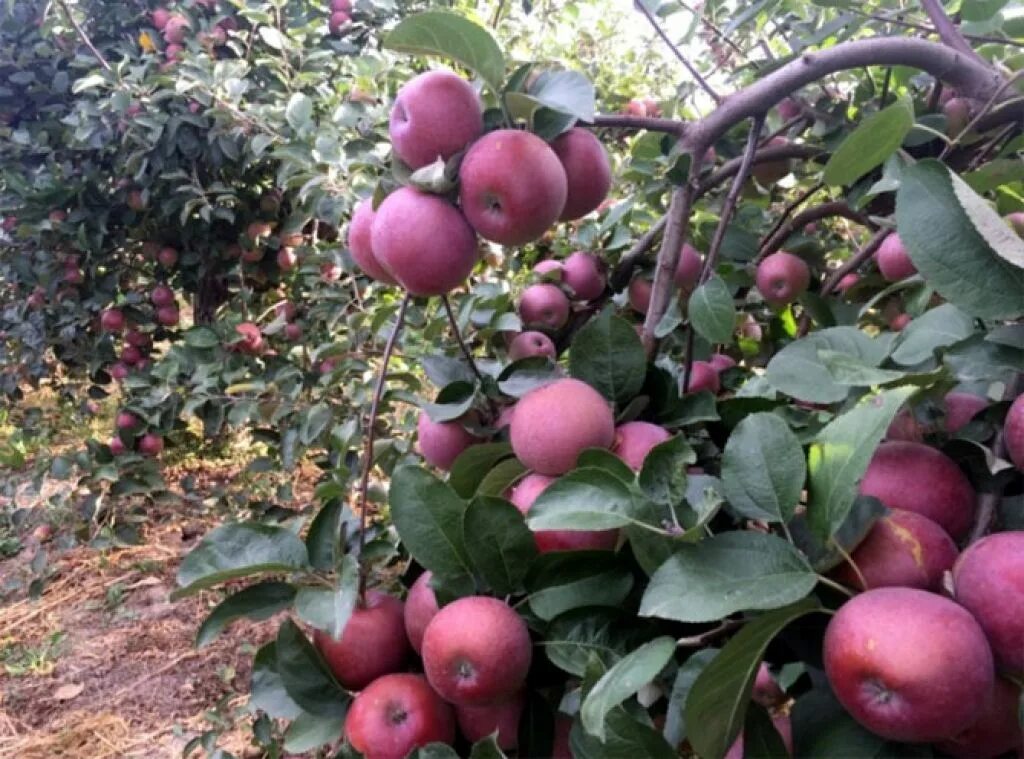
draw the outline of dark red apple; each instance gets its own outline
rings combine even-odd
[[[438,696],[422,676],[411,674],[386,674],[373,681],[353,700],[345,719],[345,734],[353,748],[367,759],[404,759],[415,749],[433,743],[451,744],[455,738],[455,722],[451,707]]]

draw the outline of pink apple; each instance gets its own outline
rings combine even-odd
[[[561,289],[555,285],[546,283],[539,283],[527,287],[521,295],[518,306],[519,314],[525,326],[538,326],[553,330],[558,330],[568,322],[570,307],[569,300]]]
[[[400,670],[408,657],[409,645],[404,626],[404,608],[401,601],[381,591],[371,590],[366,593],[365,603],[356,606],[339,639],[335,640],[326,631],[315,630],[313,641],[339,683],[351,690],[361,690],[378,678]]]
[[[659,444],[668,440],[671,436],[669,432],[662,427],[646,422],[634,421],[617,426],[615,433],[615,441],[611,451],[634,471],[640,471],[649,452]]]
[[[551,143],[551,147],[560,161],[567,179],[567,196],[559,220],[566,221],[583,217],[597,208],[607,195],[612,183],[611,167],[607,153],[598,138],[587,129],[575,127],[559,136]]]
[[[374,254],[371,241],[372,225],[376,215],[373,209],[371,200],[365,199],[356,205],[348,230],[348,246],[354,260],[361,270],[371,278],[387,284],[397,284],[395,278],[385,270]]]
[[[450,470],[454,462],[461,453],[474,444],[481,442],[479,438],[468,431],[460,421],[435,422],[422,410],[418,419],[416,448],[429,464],[445,471]]]
[[[676,286],[689,293],[696,287],[703,268],[703,256],[691,245],[687,243],[681,248],[679,259],[674,278]]]
[[[389,133],[393,149],[398,157],[413,170],[435,162],[439,158],[446,161],[478,138],[483,130],[482,108],[478,94],[469,83],[449,70],[435,70],[421,74],[403,85],[398,92],[390,116]]]
[[[534,531],[534,541],[540,553],[574,550],[614,550],[618,542],[618,531],[613,529],[596,531],[588,530],[544,530]],[[526,515],[533,504],[543,491],[558,479],[537,473],[530,473],[511,488],[507,496],[522,514]]]
[[[686,392],[692,394],[704,391],[709,391],[714,394],[717,394],[721,388],[719,373],[709,362],[703,361],[693,361],[691,368],[689,386]],[[683,378],[680,376],[680,387],[682,390],[682,384]]]
[[[781,307],[791,303],[807,290],[810,280],[810,272],[805,260],[785,251],[779,251],[764,258],[758,266],[756,274],[756,287],[766,302],[775,307]]]
[[[124,329],[126,321],[122,311],[115,308],[110,308],[105,310],[101,313],[100,322],[101,329],[106,332],[119,333]]]
[[[430,583],[433,574],[429,571],[425,571],[418,577],[409,590],[404,607],[404,624],[407,636],[413,649],[418,655],[421,651],[423,635],[427,626],[440,609],[436,597]]]
[[[535,331],[528,331],[517,334],[509,346],[508,356],[510,361],[516,361],[524,358],[540,356],[545,356],[555,360],[557,356],[556,347],[550,338],[543,333]]]
[[[916,274],[917,270],[898,234],[892,233],[886,237],[875,254],[875,260],[883,277],[888,281],[892,282],[902,280]]]
[[[570,288],[577,300],[590,301],[596,299],[604,292],[606,280],[603,262],[596,254],[583,251],[578,251],[571,254],[564,262],[562,281]]]
[[[421,675],[396,673],[385,675],[373,681],[353,700],[345,719],[345,734],[353,748],[367,759],[404,759],[415,749],[434,743],[452,744],[455,738],[455,722],[451,707],[442,700]]]

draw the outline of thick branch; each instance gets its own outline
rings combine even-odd
[[[850,41],[822,51],[806,53],[743,90],[727,97],[718,108],[702,120],[689,124],[684,140],[689,147],[713,144],[735,124],[768,110],[790,94],[804,86],[835,72],[874,65],[907,66],[923,70],[953,87],[980,99],[990,98],[1004,82],[999,73],[969,56],[939,43],[900,37],[880,37]]]
[[[596,115],[591,123],[580,122],[580,126],[589,126],[595,128],[617,128],[663,132],[681,136],[684,132],[686,127],[685,122],[669,119],[650,117],[640,117],[621,115]]]
[[[941,40],[948,46],[965,54],[979,61],[983,61],[963,36],[958,28],[948,16],[939,0],[921,0],[921,6],[932,22]]]
[[[673,192],[663,239],[658,255],[650,301],[643,328],[642,339],[649,358],[653,355],[655,344],[655,330],[668,308],[674,287],[675,272],[681,252],[681,248],[686,239],[691,211],[699,190],[698,181],[707,144],[699,144],[692,155],[689,173],[686,183]]]
[[[366,432],[366,441],[364,453],[364,459],[359,492],[359,560],[360,564],[359,577],[359,598],[361,603],[365,598],[366,583],[368,572],[363,556],[367,518],[369,480],[373,465],[373,455],[376,421],[380,403],[386,382],[389,362],[404,322],[407,309],[411,296],[407,293],[402,299],[394,326],[387,340],[372,400]]]
[[[680,51],[660,26],[654,16],[646,6],[642,0],[635,0],[635,5],[645,16],[651,25],[677,58],[684,66],[693,78],[716,103],[721,102],[721,98],[690,62]]]
[[[761,249],[752,263],[756,263],[780,248],[791,235],[808,224],[826,218],[838,216],[848,219],[869,228],[873,228],[874,224],[867,215],[852,208],[844,201],[831,201],[810,208],[796,215],[783,225],[763,243]]]

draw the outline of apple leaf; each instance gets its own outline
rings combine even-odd
[[[736,633],[699,675],[693,685],[685,703],[685,719],[688,727],[687,736],[695,752],[709,759],[721,759],[742,729],[757,671],[769,643],[785,627],[793,621],[809,613],[820,610],[818,602],[812,598],[767,613],[754,619]]]
[[[624,402],[630,400],[641,390],[645,377],[647,361],[641,341],[634,327],[623,319],[614,315],[611,309],[606,309],[582,328],[573,339],[569,361],[570,374],[595,388],[611,402]]]
[[[939,348],[945,348],[970,336],[975,330],[975,322],[954,305],[947,303],[927,311],[915,319],[900,333],[891,356],[892,360],[903,366],[913,366],[933,357],[935,351]]]
[[[887,356],[889,343],[881,339],[873,339],[856,328],[843,326],[821,330],[791,343],[779,352],[769,361],[765,375],[770,384],[780,392],[806,402],[817,403],[835,403],[846,399],[850,391],[848,386],[837,383],[821,355],[821,351],[829,351],[857,358],[870,365],[877,366]]]
[[[542,554],[532,563],[525,580],[531,610],[540,618],[548,621],[570,610],[585,607],[606,607],[617,608],[626,598],[633,588],[634,578],[629,568],[614,554],[608,551],[571,551]]]
[[[296,588],[288,583],[277,581],[267,581],[247,587],[228,597],[214,608],[203,622],[197,634],[195,644],[197,648],[201,648],[214,640],[232,621],[244,617],[258,621],[267,619],[282,610],[289,607],[296,595]]]
[[[766,412],[752,414],[744,418],[733,430],[726,444],[722,460],[722,487],[727,500],[734,510],[743,516],[753,519],[788,522],[798,505],[806,476],[806,462],[800,442],[785,421],[778,415]]]
[[[463,520],[467,506],[446,483],[442,482],[425,470],[416,466],[403,466],[393,473],[389,495],[391,518],[407,550],[421,565],[439,575],[454,576],[471,573],[471,566],[463,536]]]
[[[900,98],[897,102],[867,117],[844,140],[835,151],[825,166],[823,178],[826,184],[833,186],[850,185],[873,169],[883,164],[887,158],[897,150],[914,125],[913,103],[908,98]]]
[[[335,641],[340,639],[357,601],[359,578],[359,569],[357,559],[350,554],[343,557],[336,586],[332,588],[313,586],[305,586],[300,588],[295,599],[295,610],[300,619],[315,628],[327,632]]]
[[[736,308],[731,290],[721,278],[715,275],[699,286],[690,297],[688,304],[689,317],[694,330],[711,343],[728,344],[732,342],[736,321]]]
[[[344,715],[350,698],[345,690],[337,683],[320,654],[295,623],[288,618],[280,626],[276,641],[276,651],[277,671],[288,694],[303,710],[324,717],[335,717]]]
[[[970,187],[937,161],[929,159],[920,161],[905,170],[896,199],[897,230],[915,265],[928,284],[947,300],[971,316],[988,319],[1017,318],[1024,313],[1024,244]]]
[[[382,45],[385,49],[425,56],[440,56],[459,62],[481,77],[496,93],[500,93],[505,71],[505,61],[502,51],[492,36],[481,26],[459,15],[445,11],[426,11],[405,18],[384,38]]]
[[[560,477],[540,494],[528,512],[527,523],[531,530],[602,530],[623,527],[635,521],[633,514],[633,495],[627,485],[614,475],[602,469],[592,468],[580,468]]]
[[[293,754],[304,754],[326,744],[336,742],[341,735],[344,725],[344,715],[322,716],[304,712],[290,723],[284,735],[284,748],[286,752]]]
[[[278,670],[276,642],[272,640],[259,649],[253,659],[250,687],[250,706],[263,712],[275,719],[294,719],[303,713],[303,709],[289,696]]]
[[[471,498],[485,477],[500,463],[513,456],[510,444],[506,442],[484,443],[470,446],[455,459],[448,477],[448,485],[462,498]]]
[[[523,516],[515,506],[504,499],[486,496],[478,496],[471,501],[464,515],[464,540],[467,551],[477,572],[496,595],[506,595],[519,591],[528,568],[537,554],[536,545],[532,534],[526,525]]]

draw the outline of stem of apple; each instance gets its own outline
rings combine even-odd
[[[375,426],[381,400],[386,383],[389,362],[404,322],[411,295],[407,292],[401,301],[395,322],[387,340],[371,403],[365,438],[364,459],[359,492],[359,534],[358,538],[359,566],[359,589],[358,596],[360,605],[365,602],[365,598],[368,568],[362,556],[365,545],[365,537],[367,522],[369,477],[373,467],[373,450],[375,439]]]

